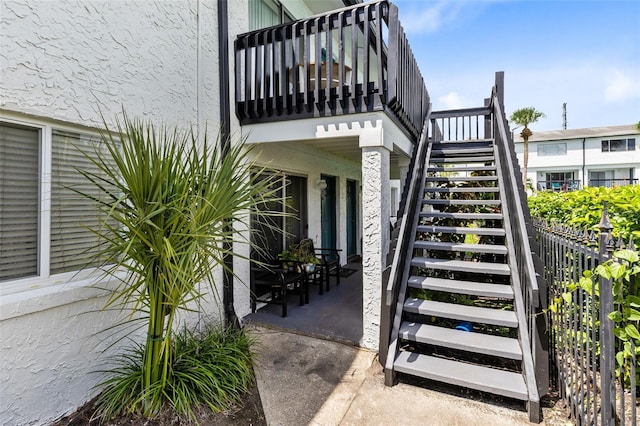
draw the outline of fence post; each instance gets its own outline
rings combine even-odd
[[[599,293],[600,338],[600,363],[601,385],[601,413],[602,425],[613,425],[615,413],[615,392],[614,388],[615,384],[614,376],[615,368],[615,353],[613,327],[613,321],[609,319],[608,314],[614,311],[614,307],[612,289],[612,280],[599,277],[599,283],[600,289]],[[599,263],[602,264],[609,258],[608,253],[608,246],[611,236],[612,226],[609,219],[607,203],[605,200],[601,220],[598,226],[600,231],[599,236]]]

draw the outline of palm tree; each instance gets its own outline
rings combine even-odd
[[[172,368],[174,326],[178,312],[199,309],[204,292],[200,290],[200,282],[209,285],[210,295],[216,296],[215,268],[226,268],[223,258],[233,250],[233,242],[252,243],[247,238],[227,226],[228,221],[248,225],[249,212],[260,217],[281,214],[257,209],[268,201],[282,203],[274,180],[258,178],[262,174],[251,162],[248,149],[241,143],[233,144],[223,156],[220,142],[200,141],[194,133],[155,128],[151,123],[130,119],[124,114],[123,123],[101,135],[106,152],[84,153],[100,170],[101,175],[79,170],[93,186],[105,195],[100,199],[79,190],[74,191],[97,201],[106,219],[93,231],[102,241],[100,256],[105,273],[116,277],[119,283],[108,304],[141,313],[147,329],[142,361],[141,394],[131,401],[120,401],[124,408],[133,411],[140,407],[147,417],[157,413],[168,394],[167,384]]]
[[[520,126],[525,126],[520,135],[523,139],[524,143],[523,175],[523,182],[526,186],[527,175],[528,155],[528,139],[533,133],[528,127],[531,123],[535,123],[541,118],[545,117],[545,114],[537,110],[533,107],[525,107],[514,111],[511,115],[510,121]]]

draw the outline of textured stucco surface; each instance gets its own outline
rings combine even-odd
[[[0,108],[42,117],[48,117],[66,122],[101,127],[100,112],[109,121],[124,108],[129,114],[146,117],[157,123],[176,124],[194,124],[200,107],[200,116],[217,117],[217,52],[215,2],[173,1],[70,1],[3,0],[0,4]],[[198,3],[200,15],[199,34],[197,17]],[[198,82],[198,62],[201,68]],[[200,45],[200,58],[196,53]]]
[[[389,172],[390,153],[384,146],[378,147],[362,147],[363,188],[362,193],[363,227],[363,347],[378,351],[382,284],[382,273],[385,266],[384,261],[389,245],[390,195]]]
[[[47,311],[14,318],[0,322],[0,332],[2,336],[2,355],[1,359],[2,381],[2,410],[0,416],[3,424],[39,424],[75,409],[79,404],[92,396],[91,389],[98,381],[99,375],[89,373],[99,368],[98,354],[106,347],[97,333],[107,324],[114,323],[113,314],[106,312],[85,314],[102,308],[105,298],[92,298],[70,305],[63,305]]]

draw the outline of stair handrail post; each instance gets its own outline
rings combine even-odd
[[[615,346],[613,330],[613,322],[608,315],[614,311],[614,305],[612,289],[613,284],[612,280],[599,276],[599,287],[600,345],[600,367],[601,389],[601,420],[603,425],[615,424],[614,416],[616,411],[615,404]],[[598,226],[599,231],[599,243],[598,252],[600,265],[611,258],[613,247],[610,243],[612,237],[611,233],[613,228],[608,215],[608,204],[605,200],[601,220]]]

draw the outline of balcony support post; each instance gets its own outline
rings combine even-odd
[[[361,344],[369,349],[378,350],[381,300],[382,294],[382,277],[389,243],[390,221],[390,152],[394,148],[384,141],[381,121],[379,126],[363,129],[359,139],[359,144],[362,151],[362,208],[363,232],[362,236],[363,268],[363,335]]]

